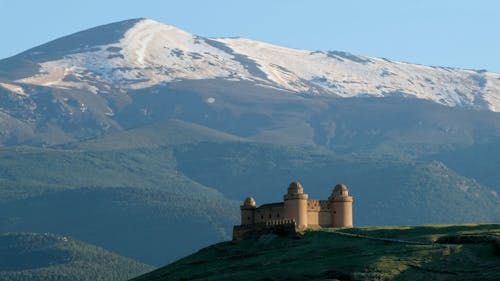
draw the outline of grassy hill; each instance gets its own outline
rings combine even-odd
[[[500,280],[500,224],[488,225],[435,225],[404,227],[372,227],[333,231],[307,231],[301,238],[267,235],[240,242],[227,242],[216,244],[171,264],[131,280],[135,281],[190,280]],[[478,237],[495,237],[497,244],[486,242],[478,243]],[[456,243],[452,240],[457,237],[469,237],[474,239],[463,239]],[[447,243],[433,243],[441,240]]]
[[[9,233],[0,235],[0,280],[7,281],[82,281],[109,280],[123,280],[151,270],[152,267],[118,255],[102,249],[67,237],[50,234],[24,233]]]
[[[66,147],[70,147],[87,150],[111,150],[144,147],[154,147],[170,145],[189,144],[204,142],[210,142],[221,143],[233,141],[244,141],[244,139],[228,134],[202,126],[179,120],[171,119],[166,121],[156,123],[142,127],[118,132],[94,139],[83,142],[66,145]]]

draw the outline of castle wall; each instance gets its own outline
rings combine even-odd
[[[329,203],[327,200],[320,200],[312,199],[308,201],[308,213],[307,211],[308,218],[308,227],[327,227],[331,226],[331,215]]]
[[[332,226],[331,221],[332,221],[331,216],[331,214],[329,210],[323,210],[318,213],[318,220],[319,226],[324,227],[330,227]]]
[[[319,217],[318,211],[308,211],[307,214],[308,226],[319,226],[319,221],[318,217]]]
[[[310,227],[319,226],[319,217],[320,205],[319,200],[316,200],[312,199],[307,201],[307,218],[308,226]]]
[[[286,220],[284,219],[275,221],[263,222],[251,225],[241,225],[233,227],[233,241],[237,241],[247,239],[253,237],[257,237],[264,234],[275,234],[279,236],[296,236],[295,220]]]
[[[282,203],[276,203],[272,204],[269,204],[263,205],[255,209],[254,214],[254,223],[259,223],[271,221],[279,220],[284,218],[284,204]]]

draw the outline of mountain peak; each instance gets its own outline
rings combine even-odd
[[[136,62],[140,66],[152,65],[156,64],[158,57],[164,50],[172,46],[180,45],[178,49],[185,49],[193,40],[193,35],[171,25],[164,24],[150,19],[144,19],[139,21],[125,33],[119,44],[123,50],[122,54],[132,62]]]
[[[146,23],[150,25],[154,25],[167,27],[172,29],[176,29],[180,30],[180,28],[176,27],[176,26],[158,21],[153,19],[147,18],[138,18],[134,19],[130,19],[130,21],[134,21],[137,23],[135,24],[142,23]]]

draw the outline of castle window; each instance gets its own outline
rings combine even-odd
[[[263,217],[265,216],[261,215],[261,219],[265,218]]]
[[[247,217],[247,219],[249,222],[251,218],[249,217]]]
[[[272,217],[272,215],[270,213],[269,216],[270,220]]]
[[[277,217],[278,219],[280,217],[278,212]]]

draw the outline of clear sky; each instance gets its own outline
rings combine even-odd
[[[78,1],[64,0],[0,0],[0,58],[4,58],[59,37],[99,25],[121,20],[142,17],[164,22],[198,35],[210,37],[241,36],[294,48],[314,50],[337,50],[421,64],[481,69],[500,72],[500,0],[346,0],[302,0],[197,0],[84,0]]]

